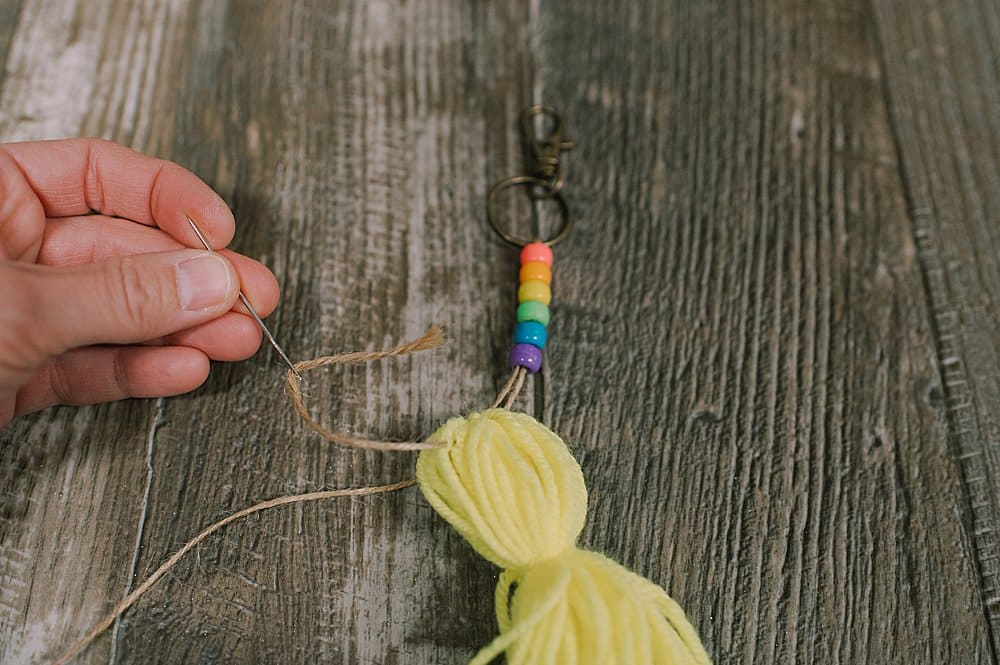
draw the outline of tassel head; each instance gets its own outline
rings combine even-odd
[[[444,447],[424,451],[417,461],[417,478],[428,501],[482,556],[501,568],[519,570],[558,556],[575,545],[586,519],[587,493],[581,469],[560,438],[529,416],[500,409],[491,409],[466,417],[452,418],[427,440],[433,443],[444,443]]]

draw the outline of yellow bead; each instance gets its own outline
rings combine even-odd
[[[523,264],[520,270],[519,279],[522,283],[527,281],[534,280],[541,281],[547,284],[551,284],[551,269],[549,265],[540,261],[534,261]]]
[[[530,280],[521,283],[518,292],[518,298],[519,302],[535,301],[548,305],[551,300],[551,290],[548,284],[542,281],[536,280]]]

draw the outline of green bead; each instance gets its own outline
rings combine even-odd
[[[517,311],[517,322],[535,321],[546,327],[550,320],[550,311],[548,306],[542,302],[529,300],[519,304]]]

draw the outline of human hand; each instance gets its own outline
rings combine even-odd
[[[84,405],[127,398],[175,395],[195,389],[207,379],[210,360],[242,360],[256,352],[262,333],[237,298],[241,287],[262,317],[273,311],[278,301],[278,285],[270,270],[254,260],[226,250],[213,254],[206,252],[185,217],[194,219],[214,249],[225,248],[235,232],[234,217],[222,199],[195,175],[173,163],[145,156],[113,143],[89,138],[0,145],[0,428],[20,415],[56,404]]]

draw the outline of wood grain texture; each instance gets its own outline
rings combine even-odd
[[[852,3],[738,3],[672,3],[616,12],[595,1],[552,17],[541,62],[545,98],[577,100],[576,135],[583,137],[573,181],[588,218],[564,257],[556,338],[574,342],[553,348],[551,367],[571,369],[573,382],[554,376],[545,418],[583,447],[584,468],[595,497],[589,539],[662,582],[688,608],[719,662],[981,662],[992,657],[978,599],[978,583],[964,518],[963,484],[950,448],[931,325],[880,82],[878,40],[865,7]],[[588,268],[610,257],[618,271],[595,287]],[[595,364],[607,339],[622,340],[624,350]],[[603,417],[606,427],[594,428],[595,413]]]
[[[972,535],[983,610],[989,625],[993,659],[1000,651],[1000,546],[997,518],[1000,513],[1000,418],[995,410],[1000,401],[1000,196],[1000,72],[1000,7],[994,2],[921,3],[874,2],[882,36],[881,54],[890,84],[886,91],[891,103],[891,117],[911,219],[932,314],[951,444],[960,462],[968,504],[968,530]]]
[[[567,155],[567,195],[581,220],[556,253],[554,317],[545,370],[520,402],[571,442],[591,489],[591,513],[583,540],[659,582],[685,607],[717,663],[997,662],[997,421],[990,409],[1000,396],[998,228],[1000,15],[991,0],[699,2],[428,2],[157,2],[27,0],[1,3],[0,138],[8,140],[89,134],[117,140],[192,168],[227,199],[238,218],[236,249],[260,258],[278,274],[285,295],[270,324],[293,358],[385,346],[440,323],[452,342],[443,352],[308,375],[311,404],[324,424],[384,437],[419,438],[448,416],[487,405],[501,381],[515,298],[516,255],[487,231],[481,206],[491,182],[522,170],[516,122],[520,108],[542,100],[563,112],[578,149]],[[186,397],[36,413],[0,432],[0,662],[38,662],[76,639],[139,580],[206,524],[259,500],[293,492],[391,482],[412,475],[413,456],[339,450],[313,437],[286,405],[277,358],[266,348],[251,362],[216,367],[206,387]],[[495,633],[491,591],[497,575],[410,490],[398,494],[274,510],[226,528],[197,549],[79,660],[90,663],[462,663]]]

